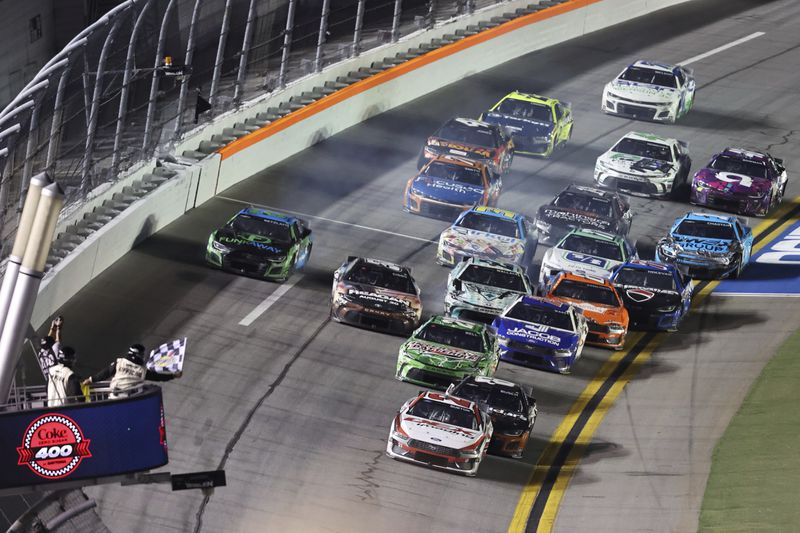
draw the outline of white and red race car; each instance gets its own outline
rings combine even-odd
[[[386,453],[389,457],[473,476],[477,474],[481,461],[485,457],[493,431],[491,418],[481,411],[476,403],[468,400],[447,396],[441,393],[426,391],[408,400],[401,408],[392,423],[387,445]]]

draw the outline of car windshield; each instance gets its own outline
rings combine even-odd
[[[671,151],[668,145],[637,139],[629,138],[622,138],[612,149],[613,152],[621,153],[640,157],[659,160],[668,162],[672,161]]]
[[[551,108],[545,105],[537,103],[521,100],[514,98],[507,98],[500,103],[500,105],[493,111],[500,114],[512,116],[518,118],[553,123],[553,117]]]
[[[488,215],[475,212],[467,212],[465,216],[456,224],[459,227],[492,234],[515,238],[520,238],[518,227],[516,221],[492,215]]]
[[[766,169],[766,165],[762,162],[743,159],[722,155],[715,158],[709,167],[715,170],[753,177],[763,178],[767,176]]]
[[[574,299],[586,302],[595,303],[603,305],[618,307],[621,305],[614,291],[609,287],[564,279],[558,284],[553,292],[554,296]]]
[[[449,141],[484,147],[497,148],[497,142],[494,130],[485,126],[470,126],[461,122],[453,120],[444,125],[435,135],[435,136]]]
[[[417,401],[407,414],[417,417],[473,430],[478,429],[478,422],[474,412],[469,409],[425,398]]]
[[[452,163],[446,163],[438,161],[434,161],[424,170],[424,175],[431,178],[447,180],[463,183],[471,185],[482,186],[483,182],[481,173],[479,169],[471,167],[467,167]]]
[[[566,237],[564,241],[558,247],[562,249],[579,253],[616,261],[624,261],[623,253],[620,246],[616,242],[597,239],[582,235],[573,234]]]
[[[668,291],[676,291],[676,286],[674,277],[671,272],[652,270],[647,270],[625,267],[620,270],[615,279],[615,283],[622,285],[663,290]]]
[[[627,69],[620,75],[619,79],[627,81],[660,86],[673,88],[677,87],[675,76],[670,72],[666,72],[654,69],[632,66]]]
[[[461,349],[476,352],[481,352],[485,351],[483,336],[479,333],[441,324],[429,323],[418,334],[419,339],[434,343],[447,345]]]
[[[681,235],[724,240],[735,240],[735,234],[731,224],[705,221],[691,220],[683,220],[674,233]]]
[[[521,390],[517,388],[497,385],[493,385],[488,383],[466,382],[457,387],[453,392],[453,395],[465,399],[500,410],[516,413],[522,413],[524,407]]]
[[[289,223],[245,214],[240,214],[229,223],[229,228],[238,233],[261,236],[272,240],[282,242],[291,242],[291,236]]]
[[[523,279],[521,273],[497,270],[497,269],[476,265],[469,265],[459,277],[460,281],[475,283],[512,291],[521,292],[526,291]]]
[[[564,191],[554,201],[555,206],[567,209],[573,209],[596,214],[596,215],[607,218],[613,216],[613,208],[610,200],[606,198],[595,197],[585,194],[581,194],[569,191]]]
[[[398,271],[381,265],[371,264],[364,261],[361,261],[352,268],[345,278],[345,281],[373,286],[404,293],[411,294],[416,294],[415,288],[412,280],[408,273],[403,271]]]
[[[574,331],[571,316],[566,312],[560,311],[553,309],[546,309],[542,307],[532,305],[528,305],[522,302],[517,302],[505,315],[510,318],[536,324],[540,324],[568,331]]]

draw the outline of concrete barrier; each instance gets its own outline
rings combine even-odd
[[[56,311],[84,286],[145,238],[227,188],[289,157],[319,141],[375,115],[403,104],[462,78],[539,49],[673,5],[691,0],[569,0],[533,14],[521,17],[438,49],[353,84],[235,141],[215,154],[187,167],[147,196],[136,202],[87,239],[50,271],[43,281],[31,324],[37,329]],[[515,0],[412,37],[404,42],[383,47],[294,84],[291,93],[298,94],[335,75],[353,70],[355,64],[369,64],[399,51],[476,22],[530,3],[523,0]],[[208,137],[274,104],[276,95],[267,95],[195,132],[174,148],[179,153],[196,145],[200,136]],[[112,191],[121,190],[127,181],[113,185]],[[108,193],[97,195],[95,202],[102,202]],[[288,99],[291,94],[281,93],[281,101]]]

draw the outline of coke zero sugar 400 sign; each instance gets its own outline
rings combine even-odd
[[[84,458],[92,456],[89,450],[90,440],[84,438],[81,430],[75,422],[68,417],[57,413],[51,413],[39,417],[31,423],[24,435],[22,445],[17,450],[19,457],[19,465],[26,465],[36,474],[47,479],[56,479],[66,477],[76,469]]]

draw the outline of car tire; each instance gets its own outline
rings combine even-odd
[[[729,275],[729,279],[738,279],[744,267],[741,256],[738,256],[735,258],[738,264],[737,268]]]

